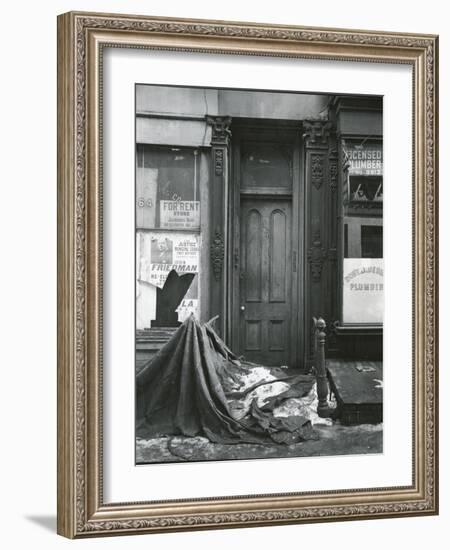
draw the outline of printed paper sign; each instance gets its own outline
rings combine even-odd
[[[188,298],[184,298],[176,310],[178,317],[178,321],[182,323],[193,313],[195,317],[198,317],[198,299]]]
[[[352,175],[375,176],[382,176],[383,172],[383,158],[382,145],[381,144],[351,145],[346,147],[346,152],[349,163],[349,174]]]
[[[199,262],[200,240],[199,235],[193,234],[159,233],[149,233],[144,235],[144,241],[140,247],[140,272],[139,276],[140,280],[153,284],[162,289],[170,271],[174,270],[180,275],[188,273],[199,273]]]
[[[200,201],[165,200],[160,200],[160,227],[164,229],[200,229]]]
[[[344,323],[383,323],[384,301],[384,264],[382,258],[344,258],[343,303],[343,319]]]

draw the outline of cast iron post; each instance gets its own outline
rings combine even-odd
[[[327,376],[325,358],[326,324],[323,318],[319,317],[318,319],[314,318],[315,332],[315,371],[317,383],[318,406],[317,411],[319,416],[324,417],[329,417],[328,396],[329,390]]]

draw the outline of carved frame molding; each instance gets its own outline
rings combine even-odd
[[[438,509],[437,470],[437,215],[437,36],[263,25],[71,12],[58,17],[58,201],[58,473],[58,532],[68,537],[193,529],[209,527],[234,527],[409,515],[436,514]],[[414,161],[415,272],[414,351],[414,458],[413,485],[408,487],[275,495],[262,495],[182,501],[134,503],[107,505],[102,501],[102,437],[101,433],[102,305],[101,134],[101,98],[98,87],[102,76],[102,47],[122,47],[328,59],[404,63],[413,67],[415,137],[417,145]]]

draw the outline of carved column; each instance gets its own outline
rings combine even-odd
[[[227,221],[225,213],[225,207],[228,195],[229,161],[229,146],[231,134],[231,117],[217,116],[207,116],[206,121],[212,128],[211,143],[210,195],[210,252],[211,264],[210,291],[210,316],[218,316],[216,327],[220,334],[225,334],[226,321],[226,300],[227,246]]]
[[[329,314],[330,293],[334,291],[329,286],[329,275],[328,262],[330,251],[330,226],[335,224],[331,218],[330,197],[336,184],[334,178],[334,156],[330,155],[330,136],[332,132],[332,123],[326,119],[303,121],[303,134],[305,150],[305,169],[306,179],[305,184],[306,216],[306,257],[307,263],[305,287],[306,312],[308,321],[307,325],[309,333],[305,339],[307,346],[307,365],[311,366],[314,358],[315,332],[311,319]]]

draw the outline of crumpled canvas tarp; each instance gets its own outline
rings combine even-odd
[[[301,397],[309,392],[313,384],[313,378],[303,375],[278,378],[289,383],[288,390],[269,399],[262,406],[254,399],[245,417],[238,419],[233,413],[232,404],[252,391],[254,387],[239,391],[239,378],[245,370],[245,364],[240,361],[216,334],[210,323],[201,324],[191,315],[177,330],[172,337],[142,369],[137,376],[136,394],[137,400],[137,424],[136,435],[142,439],[172,435],[182,435],[190,437],[201,435],[216,443],[282,443],[289,444],[316,437],[307,418],[299,416],[275,417],[271,412],[284,398]],[[266,381],[256,385],[272,383]]]

